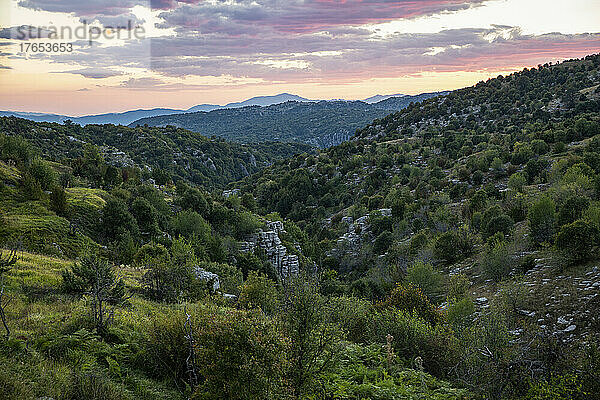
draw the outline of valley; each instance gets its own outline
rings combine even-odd
[[[0,348],[0,392],[9,399],[406,399],[597,399],[600,392],[600,263],[600,55],[591,55],[558,63],[547,63],[446,93],[393,97],[376,102],[295,102],[158,116],[132,122],[131,126],[41,122],[13,117],[0,117],[0,309],[2,317]]]

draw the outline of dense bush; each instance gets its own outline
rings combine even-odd
[[[411,312],[404,309],[388,308],[378,312],[373,316],[374,336],[380,343],[385,343],[388,334],[392,336],[392,345],[397,356],[404,360],[410,366],[417,356],[422,358],[424,369],[433,374],[442,374],[450,368],[457,355],[457,343],[449,330],[442,325],[432,325],[420,317],[416,310]]]
[[[555,233],[556,217],[556,209],[554,201],[548,197],[541,197],[532,203],[529,208],[528,215],[529,224],[532,238],[536,244],[551,242]]]
[[[584,261],[591,258],[593,255],[592,251],[594,247],[598,242],[598,228],[586,220],[578,220],[562,227],[556,238],[556,248],[563,253],[570,261],[575,263]]]
[[[502,240],[497,240],[485,246],[487,247],[482,254],[480,261],[480,265],[485,275],[489,278],[497,282],[508,276],[513,267],[513,261],[510,254],[508,243]]]
[[[439,323],[441,315],[433,304],[428,299],[421,289],[409,283],[405,284],[398,283],[385,300],[379,304],[380,308],[395,308],[406,312],[410,314],[414,313],[429,323],[434,324]]]
[[[250,271],[246,280],[241,288],[239,299],[239,304],[246,309],[250,309],[257,308],[261,310],[266,314],[274,314],[277,310],[279,306],[279,294],[275,282],[268,278],[264,274],[260,274],[256,271]]]
[[[421,289],[426,296],[434,303],[438,303],[442,298],[442,278],[441,274],[434,270],[433,265],[420,262],[418,262],[407,268],[406,281],[412,285]]]
[[[565,225],[571,223],[580,218],[584,212],[588,209],[590,205],[590,200],[586,197],[574,195],[568,197],[560,207],[558,211],[558,225]]]
[[[39,159],[34,159],[29,167],[29,173],[41,186],[42,190],[48,190],[52,188],[56,183],[57,176],[55,171],[52,168],[46,161]]]

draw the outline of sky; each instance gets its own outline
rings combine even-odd
[[[313,99],[361,99],[378,94],[412,94],[461,88],[484,80],[548,62],[555,62],[600,52],[600,0],[182,0],[0,0],[0,110],[48,112],[73,116],[158,107],[186,109],[197,104],[223,104],[253,97],[287,92]]]

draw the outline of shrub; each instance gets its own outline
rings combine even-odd
[[[25,173],[22,179],[21,184],[23,188],[23,191],[28,199],[35,200],[41,199],[43,194],[41,186],[39,182],[29,173]]]
[[[103,335],[107,333],[107,328],[112,319],[113,311],[110,306],[122,305],[125,301],[125,287],[121,278],[117,276],[108,261],[92,254],[87,254],[81,258],[80,262],[73,265],[70,270],[63,270],[63,286],[65,290],[81,294],[86,294],[90,300],[90,305],[96,329],[99,334]]]
[[[532,238],[535,243],[540,244],[551,241],[555,231],[556,220],[555,203],[550,197],[541,197],[532,203],[528,212],[528,219]]]
[[[440,301],[442,297],[442,276],[436,271],[434,269],[432,265],[420,262],[417,262],[407,269],[406,281],[422,290],[429,299],[434,303],[436,303]]]
[[[442,374],[450,368],[455,362],[457,352],[456,347],[456,341],[451,332],[443,325],[433,325],[419,317],[417,313],[399,309],[389,308],[378,312],[373,315],[373,325],[374,339],[381,343],[386,343],[387,335],[391,335],[394,352],[398,357],[411,365],[415,357],[421,357],[424,369],[433,374]]]
[[[203,242],[207,242],[211,232],[211,227],[200,214],[194,211],[182,211],[173,218],[171,222],[171,228],[175,234],[179,234],[188,238],[195,235],[197,239],[201,240]]]
[[[591,393],[585,393],[582,387],[581,378],[575,375],[555,375],[546,380],[542,380],[533,382],[525,398],[529,400],[579,400],[590,399]]]
[[[193,323],[193,327],[202,327],[195,330],[197,363],[199,373],[203,380],[194,392],[192,399],[204,400],[231,399],[244,399],[248,400],[282,398],[285,383],[284,375],[288,366],[286,358],[287,343],[273,322],[259,314],[233,311],[225,314],[208,314]]]
[[[451,276],[449,281],[448,296],[449,301],[453,299],[458,300],[468,296],[468,291],[471,283],[470,282],[466,275],[462,273],[459,273]]]
[[[562,227],[556,239],[556,246],[559,251],[566,255],[569,260],[574,263],[584,261],[592,257],[592,250],[598,240],[598,228],[586,220],[578,220]]]
[[[480,261],[480,265],[485,275],[494,281],[498,282],[508,275],[512,268],[513,263],[509,253],[508,244],[504,241],[496,241],[495,243],[486,245],[486,249],[482,254]]]
[[[524,171],[527,178],[528,183],[533,183],[537,177],[545,177],[545,171],[550,163],[546,159],[542,158],[536,158],[534,159],[530,159],[525,166]]]
[[[55,185],[56,181],[56,173],[52,168],[47,162],[40,159],[35,159],[31,164],[29,168],[29,174],[37,180],[41,186],[42,190],[48,190]]]
[[[471,254],[473,247],[472,239],[466,227],[462,227],[457,231],[449,231],[442,234],[436,240],[434,247],[434,256],[438,259],[443,260],[448,265],[452,264],[463,259]]]
[[[469,210],[472,212],[481,211],[486,207],[487,201],[487,195],[485,191],[483,190],[479,190],[473,194],[469,200]]]
[[[376,238],[373,245],[373,249],[376,254],[381,254],[387,251],[387,250],[390,246],[392,244],[393,238],[392,233],[388,231],[384,231]]]
[[[63,188],[59,186],[55,186],[52,191],[50,197],[50,202],[51,208],[57,215],[64,216],[66,213],[67,205],[66,194]]]
[[[559,209],[558,216],[558,221],[559,225],[563,225],[571,223],[580,218],[584,212],[588,209],[590,205],[590,201],[587,197],[572,195],[566,199]]]
[[[365,343],[372,339],[371,323],[373,310],[373,304],[369,301],[353,297],[344,297],[334,297],[329,299],[326,306],[326,314],[328,321],[337,326],[345,335],[346,339],[356,343]]]
[[[160,231],[157,220],[159,219],[156,211],[149,201],[142,197],[137,197],[130,206],[130,211],[136,220],[141,234],[151,238],[158,234]]]
[[[264,256],[264,254],[261,254],[260,249],[256,249],[255,253],[249,252],[244,252],[237,255],[237,262],[236,266],[242,271],[243,275],[247,278],[250,272],[250,271],[254,271],[261,272],[274,281],[278,279],[277,272],[273,266],[270,262],[258,256]]]
[[[522,173],[516,173],[512,175],[511,175],[508,182],[508,187],[513,190],[518,192],[522,192],[525,185],[526,185],[527,181],[525,177]]]
[[[423,231],[421,231],[413,236],[410,241],[409,245],[409,249],[410,253],[414,255],[427,246],[428,240],[427,234]]]
[[[125,203],[119,199],[114,198],[108,200],[105,205],[102,212],[102,231],[106,240],[111,241],[115,240],[124,233],[129,232],[133,237],[137,237],[139,232],[138,226],[136,220],[129,212]]]
[[[187,380],[186,359],[189,355],[189,348],[186,342],[184,329],[185,317],[182,312],[157,312],[152,314],[151,318],[142,329],[144,336],[140,342],[141,350],[136,360],[138,366],[154,378],[167,379],[173,382],[178,386],[185,386]],[[195,307],[193,314],[198,321],[200,311]]]
[[[330,367],[338,349],[340,332],[331,324],[326,319],[324,314],[327,308],[326,299],[319,294],[319,283],[313,276],[302,274],[289,280],[283,288],[282,304],[281,313],[284,331],[290,341],[289,358],[290,364],[287,374],[287,378],[291,386],[292,394],[295,398],[303,398],[309,392],[318,371],[325,371]]]
[[[485,236],[490,237],[496,234],[496,233],[500,233],[505,236],[510,234],[514,224],[514,221],[508,215],[504,214],[500,214],[492,217],[488,222],[485,228]]]
[[[459,326],[465,324],[470,316],[474,313],[475,309],[473,301],[469,298],[466,297],[459,300],[455,300],[448,303],[447,316],[448,322],[455,326]]]
[[[209,262],[201,262],[198,266],[208,271],[217,274],[219,277],[221,287],[221,291],[228,294],[239,295],[243,280],[243,275],[240,269],[228,264]]]
[[[241,288],[239,300],[240,305],[247,309],[258,308],[266,314],[274,314],[279,305],[279,294],[276,288],[276,283],[264,275],[259,273],[256,271],[250,271],[248,277]]]
[[[383,308],[387,308],[391,307],[408,312],[410,314],[416,313],[419,317],[432,324],[435,324],[440,321],[440,314],[420,288],[409,283],[405,284],[398,283],[397,285],[383,302],[379,306]]]
[[[4,134],[0,134],[0,158],[3,160],[12,160],[20,164],[27,164],[32,157],[34,153],[33,149],[29,142],[20,136],[7,136]]]

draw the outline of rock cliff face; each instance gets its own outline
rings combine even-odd
[[[368,240],[372,241],[374,239],[370,233],[370,228],[369,215],[359,217],[355,220],[350,216],[342,217],[341,221],[346,225],[346,232],[341,236],[337,240],[336,246],[330,251],[329,255],[339,257],[348,252],[357,255],[360,248],[365,241]],[[384,217],[391,217],[392,213],[391,209],[387,208],[385,208],[374,211]]]
[[[246,241],[241,243],[240,251],[246,252],[252,251],[258,246],[266,252],[268,259],[274,267],[278,274],[280,279],[284,280],[299,273],[299,263],[298,256],[293,254],[288,254],[279,237],[279,233],[285,232],[282,221],[268,221],[266,230],[259,230],[255,233],[249,236]]]

